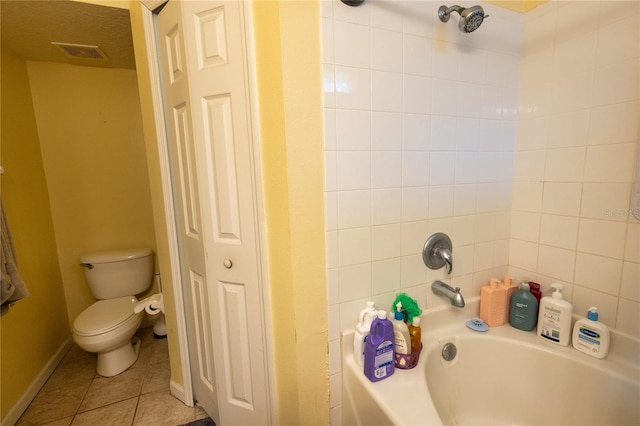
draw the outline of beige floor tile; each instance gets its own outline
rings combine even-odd
[[[159,391],[164,391],[168,393],[170,390],[170,376],[171,374],[168,362],[162,362],[150,364],[146,372],[142,389],[142,394]]]
[[[28,408],[18,421],[17,425],[26,425],[43,424],[65,418],[74,415],[78,409],[91,383],[91,379],[86,381],[75,383],[64,387],[52,389],[45,389],[41,390]]]
[[[117,425],[120,426],[131,425],[136,411],[138,399],[134,397],[129,399],[105,406],[81,413],[75,416],[71,424],[79,426],[113,426]]]
[[[180,401],[169,394],[168,392],[161,391],[141,395],[133,424],[138,426],[157,425],[170,425],[174,426],[190,422],[207,416],[202,416],[203,410],[199,407],[189,407],[185,405]]]
[[[116,376],[110,377],[96,377],[91,384],[83,401],[78,411],[82,412],[127,399],[138,396],[142,386],[145,370],[143,369],[129,369]]]
[[[45,388],[50,388],[52,389],[62,387],[74,383],[93,379],[96,375],[96,355],[82,351],[75,344],[70,351],[56,368],[54,372],[49,378],[46,383]],[[83,354],[75,355],[74,347],[83,352]]]

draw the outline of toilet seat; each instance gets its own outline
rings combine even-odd
[[[137,316],[134,312],[133,307],[139,301],[133,296],[126,296],[118,298],[97,301],[86,309],[75,319],[73,324],[74,332],[81,336],[92,336],[106,333],[116,328],[125,322]]]

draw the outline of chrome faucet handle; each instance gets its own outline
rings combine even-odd
[[[449,237],[443,233],[435,233],[428,238],[425,243],[423,249],[423,261],[428,268],[436,270],[441,268],[446,265],[448,274],[451,274],[453,265],[452,248],[452,243]]]

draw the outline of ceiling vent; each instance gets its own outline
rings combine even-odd
[[[82,59],[105,60],[109,59],[103,51],[97,46],[65,43],[55,42],[50,43],[61,50],[67,57],[75,59]]]

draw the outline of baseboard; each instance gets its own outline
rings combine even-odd
[[[54,355],[50,359],[33,381],[22,396],[10,410],[0,423],[1,426],[11,426],[15,424],[39,392],[72,345],[73,341],[70,335],[60,346]]]
[[[181,401],[186,405],[192,407],[194,406],[194,402],[192,400],[187,402],[184,387],[173,380],[170,380],[170,391],[171,395],[175,397]]]

